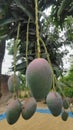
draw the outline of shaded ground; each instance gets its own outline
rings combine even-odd
[[[0,130],[5,130],[3,129],[10,130],[66,130],[64,129],[68,130],[72,130],[73,128],[73,118],[67,118],[69,119],[65,122],[61,120],[60,116],[55,118],[56,117],[54,117],[51,115],[38,113],[36,112],[32,118],[28,120],[24,120],[21,116],[19,119],[14,125],[9,125],[5,119],[1,121],[0,122]]]

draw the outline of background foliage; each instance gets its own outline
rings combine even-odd
[[[39,26],[39,30],[41,38],[43,39],[47,48],[55,73],[56,73],[57,77],[62,74],[63,70],[63,66],[62,59],[63,55],[67,53],[65,52],[60,52],[59,49],[61,46],[72,43],[73,41],[73,36],[72,38],[73,30],[73,24],[71,24],[73,21],[73,1],[71,0],[38,0],[39,12],[39,23],[38,21]],[[19,71],[24,74],[25,74],[26,68],[26,51],[26,35],[28,19],[30,18],[29,31],[29,44],[28,59],[29,63],[35,58],[37,57],[36,53],[37,53],[36,46],[36,42],[35,19],[35,0],[1,0],[0,3],[0,42],[1,44],[4,39],[4,41],[9,39],[16,38],[17,28],[19,21],[21,25],[20,30],[20,41],[19,46],[18,44],[19,49],[17,57],[17,71]],[[48,16],[44,15],[44,10],[48,8],[49,7],[51,7],[51,11],[50,16]],[[43,47],[41,43],[41,57],[47,58],[46,57],[45,52]],[[65,37],[60,37],[61,29],[64,30],[65,30]],[[10,50],[12,47],[12,42],[9,46]]]

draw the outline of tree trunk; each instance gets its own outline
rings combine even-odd
[[[2,64],[5,52],[5,41],[4,40],[0,42],[0,73],[1,75],[2,65]]]
[[[5,41],[3,40],[4,41],[0,41],[0,98],[2,96],[1,91],[1,76],[2,64],[5,52]]]
[[[9,76],[7,75],[1,75],[1,91],[3,97],[3,95],[7,95],[8,92],[9,94],[8,85],[9,84],[7,84]]]

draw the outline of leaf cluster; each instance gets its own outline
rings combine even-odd
[[[16,38],[17,30],[18,23],[20,22],[21,26],[20,27],[20,35],[19,37],[20,41],[18,45],[19,51],[19,55],[17,55],[17,61],[19,61],[20,59],[21,62],[17,64],[17,71],[21,71],[24,75],[25,74],[26,68],[26,36],[28,20],[30,18],[29,30],[28,34],[29,33],[28,54],[28,63],[30,63],[33,59],[37,57],[36,55],[37,53],[36,37],[35,20],[35,0],[1,0],[0,3],[0,39],[3,40],[3,39],[5,40],[14,38],[14,39]],[[62,4],[63,1],[67,2],[64,0],[62,0],[62,3],[61,0],[38,0],[39,12],[39,22],[38,20],[40,36],[43,40],[44,41],[48,51],[51,61],[53,65],[53,67],[57,76],[58,77],[62,72],[62,68],[63,66],[62,61],[63,53],[60,53],[59,49],[57,49],[63,45],[64,44],[60,41],[59,36],[59,30],[55,27],[56,24],[57,23],[59,26],[62,20],[62,24],[67,14],[63,16],[64,12],[63,14],[64,9]],[[51,17],[48,17],[48,19],[44,19],[47,21],[41,21],[40,19],[42,15],[42,12],[50,6],[52,6],[52,8]],[[40,41],[41,51],[41,57],[42,57],[46,58],[45,52],[43,47]],[[72,7],[72,1],[70,0],[68,9],[69,8],[71,4]],[[52,27],[53,25],[53,29],[51,33],[50,30]],[[62,8],[61,11],[62,12],[58,11],[61,7]],[[59,17],[60,15],[60,19],[58,21],[57,16]],[[66,9],[68,8],[65,5]],[[11,44],[10,47],[12,46]],[[68,7],[68,4],[67,5]],[[68,10],[67,11],[68,13]],[[54,21],[54,24],[53,22]]]

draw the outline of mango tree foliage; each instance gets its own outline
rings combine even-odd
[[[65,74],[64,76],[60,78],[59,83],[59,84],[65,95],[65,96],[69,97],[73,97],[73,60],[69,71],[66,76]]]
[[[14,38],[14,39],[16,38],[17,30],[18,23],[20,22],[21,25],[20,30],[20,42],[18,46],[19,48],[19,55],[17,56],[17,60],[21,60],[21,63],[19,64],[17,64],[17,70],[22,71],[20,72],[25,73],[26,67],[26,62],[25,58],[26,54],[25,55],[26,47],[26,36],[28,20],[30,17],[29,32],[29,45],[28,58],[28,62],[32,61],[35,57],[36,58],[36,41],[35,18],[35,0],[1,0],[0,3],[0,41]],[[42,29],[42,24],[40,20],[41,15],[42,17],[42,12],[46,9],[51,6],[52,8],[51,16],[53,24],[56,25],[61,26],[60,22],[61,23],[63,23],[65,20],[67,16],[72,15],[73,17],[73,11],[71,8],[73,7],[72,4],[73,4],[72,0],[69,1],[69,0],[66,2],[66,0],[38,0],[39,12],[39,27],[40,35],[44,41],[46,45],[47,49],[48,47],[48,51],[50,54],[50,58],[52,63],[56,69],[57,70],[62,69],[62,60],[60,60],[62,55],[60,53],[59,55],[58,47],[62,46],[61,45],[61,43],[58,44],[58,37],[59,39],[58,33],[58,29],[55,28],[54,32],[52,33],[55,35],[53,35],[48,32],[48,34],[46,33],[48,36],[48,38],[46,38],[45,31],[45,27],[43,27],[44,29],[44,33],[42,33],[41,27]],[[46,56],[43,54],[45,53],[43,48],[41,44],[41,57],[42,57]],[[67,4],[66,5],[68,6],[62,6],[64,5],[63,2]],[[48,26],[48,22],[47,24],[46,28]],[[69,9],[70,7],[70,11]],[[68,5],[67,3],[68,2]],[[67,13],[64,13],[65,12]]]

